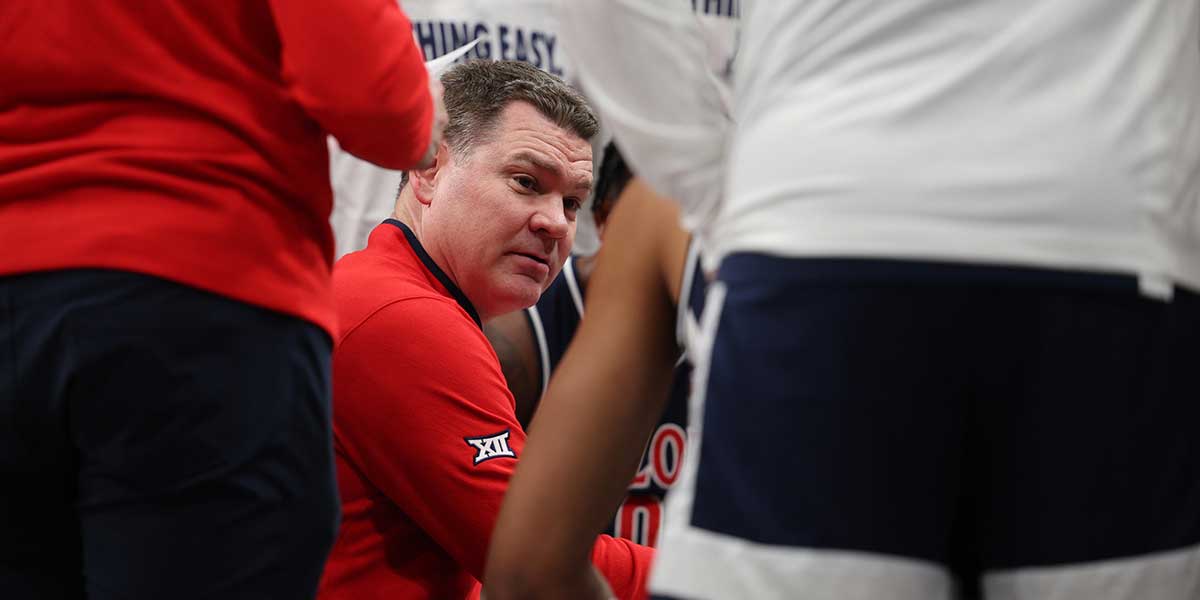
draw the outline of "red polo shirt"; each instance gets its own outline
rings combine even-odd
[[[482,332],[475,309],[402,224],[391,219],[373,230],[365,250],[347,255],[334,266],[334,293],[342,330],[334,351],[334,429],[338,480],[343,513],[339,536],[326,567],[319,594],[321,600],[418,599],[448,599],[476,597],[491,534],[508,483],[525,442],[497,357]],[[621,598],[643,597],[652,549],[602,535],[593,550],[593,559]]]
[[[0,4],[0,246],[0,275],[89,267],[115,269],[150,274],[313,321],[333,334],[335,327],[329,280],[333,248],[328,218],[331,206],[326,134],[334,134],[346,150],[389,168],[414,166],[428,145],[432,108],[421,53],[413,41],[409,22],[393,0],[231,2],[184,0],[65,2],[3,0]]]

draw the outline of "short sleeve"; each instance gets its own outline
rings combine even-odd
[[[477,578],[481,577],[487,546],[506,487],[526,438],[515,418],[514,404],[492,349],[475,323],[454,303],[444,299],[416,298],[395,302],[375,312],[345,335],[334,354],[334,427],[340,449],[371,482],[412,518],[427,534]]]

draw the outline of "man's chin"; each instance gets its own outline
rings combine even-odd
[[[508,289],[502,294],[497,294],[495,303],[499,309],[496,314],[502,314],[522,310],[534,305],[539,299],[543,291],[542,285],[531,285],[513,286]]]
[[[544,290],[539,289],[536,293],[521,295],[516,301],[519,305],[518,310],[524,309],[535,305],[540,298],[542,293]]]

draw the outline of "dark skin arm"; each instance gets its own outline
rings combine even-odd
[[[664,408],[678,352],[674,335],[675,309],[689,236],[679,228],[677,207],[635,179],[625,191],[606,224],[606,242],[599,255],[587,292],[588,312],[542,399],[525,452],[507,491],[489,551],[484,581],[488,600],[540,598],[604,598],[603,591],[588,560],[596,535],[621,501],[638,466],[644,446]]]
[[[541,377],[538,353],[534,337],[525,314],[523,310],[499,316],[484,324],[484,333],[498,356],[507,385],[515,400],[517,419],[524,429],[528,430],[541,393]]]

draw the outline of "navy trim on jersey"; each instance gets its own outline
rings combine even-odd
[[[406,224],[390,217],[383,222],[400,228],[414,251],[425,266],[450,293],[457,302],[470,316],[477,325],[482,329],[482,322],[475,308],[458,286],[454,284],[444,272],[427,253],[420,242]]]
[[[583,286],[575,275],[573,265],[574,257],[569,257],[559,274],[543,293],[536,304],[526,310],[526,316],[533,330],[542,370],[542,387],[539,391],[539,398],[545,391],[546,383],[564,354],[577,329],[582,318],[582,296]]]
[[[704,300],[707,290],[707,282],[700,258],[701,254],[700,243],[696,238],[692,238],[689,243],[682,273],[676,312],[676,339],[678,344],[684,351],[681,360],[686,359],[693,341],[690,340],[689,325],[698,329],[699,320],[704,308]]]
[[[581,319],[584,314],[583,293],[583,289],[580,281],[575,273],[573,259],[568,259],[564,264],[563,271],[568,288],[575,306]]]
[[[540,398],[547,388],[551,370],[548,347],[545,331],[536,305],[526,308],[523,312],[527,323],[533,333],[533,338],[537,348],[538,360],[538,386],[537,397]]]

